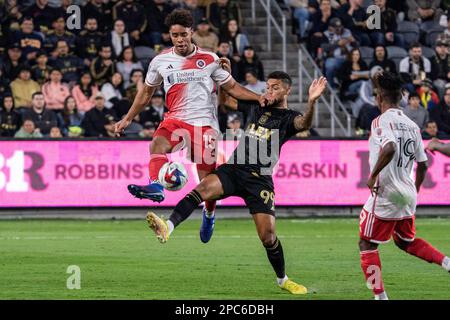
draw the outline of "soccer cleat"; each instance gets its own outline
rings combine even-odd
[[[150,229],[152,229],[160,243],[164,243],[168,240],[169,236],[169,231],[168,226],[166,221],[159,217],[154,213],[150,211],[147,214],[146,219],[148,223]]]
[[[144,186],[141,186],[132,184],[128,185],[128,190],[131,194],[137,198],[142,199],[148,199],[157,202],[162,202],[165,198],[164,189],[162,185],[158,182],[153,182],[148,185]]]
[[[292,294],[299,295],[303,294],[307,294],[307,288],[302,285],[298,284],[293,281],[289,279],[287,279],[280,287],[281,289],[289,291]]]
[[[211,238],[214,230],[215,220],[215,216],[210,217],[212,218],[207,217],[206,213],[206,209],[204,206],[203,211],[203,216],[202,223],[200,229],[200,238],[203,243],[207,243]]]

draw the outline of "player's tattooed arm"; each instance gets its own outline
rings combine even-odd
[[[425,162],[418,162],[417,164],[416,175],[415,184],[417,192],[421,191],[420,190],[420,188],[425,178],[426,173],[428,168],[428,164],[427,161],[423,161]]]
[[[371,191],[372,195],[378,192],[378,185],[376,185],[379,173],[390,163],[394,156],[396,151],[396,147],[395,143],[391,141],[391,142],[386,143],[380,152],[377,162],[369,178],[367,185]]]
[[[119,137],[130,124],[136,115],[140,113],[149,102],[155,91],[157,87],[155,86],[149,86],[145,84],[139,88],[135,98],[131,107],[125,117],[121,120],[115,124],[115,128],[114,134]]]
[[[295,117],[294,123],[296,130],[301,131],[308,130],[311,128],[315,107],[316,102],[320,97],[323,93],[327,85],[327,81],[325,77],[320,77],[319,79],[315,79],[312,83],[309,89],[308,105],[306,111],[304,115]]]

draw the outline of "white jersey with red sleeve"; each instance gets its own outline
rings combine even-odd
[[[183,121],[194,126],[210,126],[219,131],[219,127],[217,117],[217,108],[215,94],[215,82],[220,86],[232,79],[231,75],[220,66],[217,62],[219,58],[216,54],[208,51],[204,51],[196,46],[194,46],[194,52],[187,56],[181,56],[176,53],[173,47],[162,52],[151,61],[148,70],[145,80],[145,83],[150,86],[156,86],[164,82],[164,89],[166,93],[166,104],[169,111],[165,118],[171,118]]]
[[[396,147],[396,151],[394,156],[390,163],[380,172],[376,186],[378,186],[378,192],[369,198],[364,206],[365,211],[373,214],[381,219],[387,219],[398,220],[410,217],[416,213],[417,193],[413,176],[414,161],[423,162],[427,160],[419,127],[403,113],[402,109],[392,108],[386,111],[372,122],[371,133],[369,141],[369,147],[370,155],[369,159],[371,172],[373,170],[378,160],[381,149],[389,142],[395,143]]]

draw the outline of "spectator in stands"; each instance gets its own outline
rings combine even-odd
[[[51,110],[47,110],[45,107],[45,100],[44,96],[42,92],[35,92],[32,97],[32,107],[24,112],[23,117],[24,121],[27,120],[32,120],[42,135],[48,135],[52,127],[57,126],[57,121],[56,114]]]
[[[439,107],[431,109],[429,112],[430,116],[430,119],[436,122],[439,128],[443,131],[448,135],[450,135],[450,85],[447,85],[444,96]]]
[[[408,98],[408,104],[404,110],[405,115],[406,115],[419,126],[419,127],[422,131],[425,127],[425,126],[429,119],[429,116],[427,110],[421,105],[421,101],[419,95],[416,93],[411,93]]]
[[[142,45],[149,45],[148,40],[145,36],[144,33],[147,28],[147,21],[144,8],[141,4],[136,2],[132,0],[124,0],[119,2],[112,8],[112,16],[113,20],[121,19],[125,24],[125,28],[135,43]]]
[[[11,43],[18,43],[21,47],[23,56],[28,60],[35,60],[37,52],[43,48],[43,40],[42,36],[33,30],[33,19],[29,17],[23,17],[20,27],[20,31],[16,32],[10,42]]]
[[[120,56],[116,65],[117,69],[117,72],[121,73],[123,77],[124,81],[124,87],[128,87],[130,83],[130,75],[132,70],[139,69],[143,70],[142,64],[138,61],[135,55],[134,51],[132,47],[129,46],[124,48],[121,55]]]
[[[43,136],[41,132],[40,133],[39,128],[36,128],[34,123],[32,120],[28,119],[24,121],[22,126],[19,131],[16,132],[14,136],[16,138],[42,138]]]
[[[130,138],[136,138],[140,137],[143,133],[141,133],[144,129],[142,125],[140,123],[140,116],[139,114],[135,116],[135,117],[130,124],[124,131],[124,136]],[[122,116],[125,117],[125,115]]]
[[[363,7],[363,0],[350,0],[339,8],[338,13],[346,28],[350,30],[352,34],[358,42],[360,46],[371,46],[371,42],[370,38],[368,34],[369,30],[367,27],[367,21],[368,17],[366,12],[366,8]]]
[[[61,128],[64,135],[67,136],[69,135],[69,132],[81,131],[81,123],[83,119],[83,115],[78,111],[77,107],[76,102],[73,96],[68,96],[64,102],[64,107],[62,112],[57,114],[58,127]],[[74,136],[73,134],[70,136]]]
[[[429,111],[434,109],[434,108],[438,107],[440,102],[437,93],[433,90],[432,86],[432,82],[430,79],[426,79],[422,81],[421,85],[417,90],[417,92],[420,98],[421,102],[425,109]]]
[[[289,5],[293,10],[293,16],[298,22],[298,31],[297,35],[299,40],[305,39],[307,35],[307,31],[310,23],[310,18],[312,14],[316,12],[316,10],[311,4],[311,0],[289,0]]]
[[[98,30],[103,33],[109,29],[112,24],[112,14],[111,9],[108,4],[107,4],[102,0],[89,0],[89,2],[83,7],[82,14],[83,23],[86,23],[87,19],[91,18],[95,18],[98,24]]]
[[[194,20],[194,26],[192,27],[196,28],[204,18],[206,14],[205,10],[201,7],[199,6],[198,1],[199,0],[183,0],[181,4],[180,3],[179,8],[184,9],[190,11],[192,16]]]
[[[250,69],[254,69],[257,74],[258,79],[265,82],[264,74],[264,70],[263,65],[256,54],[252,46],[248,46],[244,48],[244,52],[240,60],[237,65],[238,72],[236,80],[239,82],[245,82],[245,72]]]
[[[1,66],[4,78],[10,82],[14,80],[18,75],[21,69],[28,64],[22,62],[21,59],[22,55],[22,51],[18,43],[13,43],[8,47],[6,56],[2,57]]]
[[[84,28],[77,37],[76,44],[77,42],[77,48],[78,56],[83,59],[84,65],[89,67],[93,59],[97,57],[100,47],[102,43],[103,33],[98,30],[98,25],[97,20],[93,17],[89,17],[91,18],[87,18]]]
[[[421,23],[427,21],[436,21],[438,22],[443,12],[440,8],[440,0],[407,0],[408,12],[408,16],[409,20],[414,22]]]
[[[153,123],[149,121],[150,122],[146,122],[142,130],[139,134],[139,137],[144,138],[150,139],[154,137],[153,136],[157,128],[157,126]]]
[[[63,81],[72,85],[79,81],[79,75],[84,66],[82,60],[78,57],[69,52],[69,46],[65,40],[58,40],[56,50],[56,57],[50,59],[49,63],[52,68],[56,68],[62,71],[63,77]]]
[[[409,57],[406,57],[400,61],[399,70],[400,75],[404,83],[403,87],[411,93],[415,91],[416,87],[420,86],[423,80],[430,77],[431,69],[431,64],[430,60],[425,57],[423,57],[422,52],[421,43],[415,43],[410,46],[409,53]]]
[[[380,45],[385,46],[393,45],[401,47],[405,47],[404,38],[400,34],[396,33],[397,27],[397,17],[396,13],[393,9],[386,7],[386,0],[374,0],[375,4],[380,8],[381,14],[381,29],[376,30],[376,29],[369,33],[372,41],[372,45],[376,46]]]
[[[249,42],[247,36],[241,32],[238,26],[237,20],[233,19],[228,21],[226,30],[221,33],[223,38],[227,40],[230,44],[233,59],[238,63],[242,54],[243,54],[244,48],[249,46]]]
[[[75,86],[72,91],[72,94],[76,102],[77,108],[80,112],[84,113],[87,112],[93,108],[96,102],[96,98],[99,91],[98,87],[93,81],[92,77],[89,72],[84,72],[81,76],[78,85]]]
[[[236,60],[232,59],[231,52],[230,44],[225,40],[221,40],[219,43],[216,54],[217,54],[219,58],[224,57],[230,60],[231,67],[232,73],[233,78],[238,79],[239,75],[238,68],[238,64],[234,61]]]
[[[102,94],[98,93],[95,99],[95,107],[86,113],[82,122],[82,126],[85,132],[85,137],[103,137],[114,136],[114,128],[112,128],[112,136],[111,133],[111,127],[116,119],[116,116],[113,110],[105,108],[105,100]]]
[[[133,102],[139,88],[143,86],[144,77],[144,73],[142,69],[136,69],[131,71],[130,80],[131,80],[129,85],[125,90],[125,94],[126,100],[127,98],[129,102]]]
[[[55,139],[58,139],[63,137],[61,131],[59,127],[53,127],[50,129],[49,138]]]
[[[374,92],[374,84],[375,78],[379,73],[383,72],[383,68],[379,66],[375,66],[370,69],[370,81],[364,81],[359,91],[358,97],[355,102],[351,102],[351,106],[353,117],[358,118],[361,109],[366,105],[372,107],[376,107],[376,104]]]
[[[36,63],[36,64],[32,66],[31,70],[33,79],[39,83],[41,85],[42,85],[50,79],[50,71],[53,69],[46,63],[48,63],[48,59],[47,55],[45,51],[41,51],[37,54]]]
[[[355,41],[349,29],[344,28],[340,18],[331,18],[328,29],[323,34],[323,42],[321,46],[326,57],[325,64],[325,72],[327,80],[333,88],[337,88],[337,85],[334,80],[337,72],[345,62],[347,54],[351,51]]]
[[[441,40],[437,42],[435,50],[436,54],[431,60],[431,72],[430,77],[434,85],[438,92],[439,97],[443,97],[446,83],[450,82],[450,56],[448,48],[448,42]]]
[[[114,30],[112,30],[109,34],[108,42],[110,43],[113,49],[115,57],[120,57],[120,56],[122,52],[125,47],[129,47],[133,42],[132,42],[128,32],[125,31],[125,24],[123,20],[119,19],[114,21]]]
[[[207,6],[207,10],[206,15],[211,24],[212,30],[216,33],[218,33],[226,27],[229,20],[233,19],[237,21],[239,26],[241,26],[242,19],[240,9],[237,3],[226,0],[218,0],[211,3]]]
[[[112,76],[109,82],[105,83],[101,88],[101,91],[105,98],[105,107],[109,109],[113,108],[123,97],[125,94],[123,84],[123,78],[121,73],[115,72]]]
[[[153,126],[157,128],[164,118],[164,113],[168,111],[165,105],[164,100],[164,95],[161,90],[157,90],[152,97],[151,101],[149,106],[145,107],[145,109],[141,112],[140,117],[140,122],[143,127],[149,127]]]
[[[257,75],[257,74],[254,69],[250,69],[245,72],[245,80],[246,82],[245,87],[250,90],[258,94],[262,94],[265,93],[266,89],[266,83],[263,81],[258,80]]]
[[[374,57],[373,61],[372,61],[369,66],[369,70],[376,66],[380,66],[384,71],[394,73],[396,74],[397,72],[396,64],[393,60],[389,59],[388,54],[385,47],[380,45],[379,45],[375,47],[374,53]]]
[[[168,28],[165,24],[165,19],[168,14],[173,10],[173,6],[164,0],[148,0],[145,6],[147,8],[147,12],[148,30],[150,34],[151,41],[151,45],[155,48],[156,51],[159,51],[158,46],[164,45],[171,46],[171,42],[169,33]]]
[[[201,48],[209,51],[214,52],[218,46],[219,41],[218,37],[214,32],[210,31],[210,27],[209,23],[207,19],[203,19],[198,22],[197,28],[192,37],[193,40],[196,45]]]
[[[241,138],[244,133],[244,131],[242,128],[242,120],[238,112],[231,112],[229,114],[228,112],[227,124],[227,128],[226,132],[225,137],[230,140],[237,140]]]
[[[76,36],[71,32],[65,30],[65,20],[64,16],[60,15],[54,20],[52,25],[53,29],[47,32],[44,44],[47,52],[49,53],[56,49],[57,42],[60,40],[65,40],[68,45],[71,52],[75,51],[76,40]]]
[[[103,44],[100,51],[100,56],[93,60],[90,66],[90,71],[93,78],[96,83],[100,86],[107,82],[110,77],[116,72],[116,67],[113,59],[112,58],[112,50],[110,44]]]
[[[17,108],[30,108],[32,104],[32,97],[34,93],[40,91],[40,87],[38,83],[31,79],[31,71],[29,67],[23,67],[20,71],[18,77],[11,84],[11,89],[14,99],[14,103]]]
[[[61,82],[62,78],[62,74],[60,70],[55,68],[50,73],[50,81],[46,82],[42,87],[42,92],[44,96],[46,104],[46,108],[50,110],[59,111],[63,109],[65,99],[71,94],[67,85]]]
[[[359,94],[360,89],[364,82],[369,81],[369,70],[364,60],[362,60],[360,50],[354,47],[347,56],[347,60],[344,62],[339,70],[338,78],[341,80],[341,98],[353,100],[357,98]]]
[[[22,8],[19,4],[18,5],[16,0],[5,1],[4,7],[5,5],[5,13],[2,20],[1,26],[3,30],[5,37],[9,39],[11,37],[10,33],[19,30],[20,22],[23,19]]]
[[[34,4],[26,10],[25,9],[24,15],[33,18],[35,26],[35,30],[39,32],[45,33],[52,28],[52,22],[53,22],[58,11],[48,6],[48,0],[36,0]]]
[[[324,32],[328,30],[329,26],[329,23],[332,18],[338,17],[338,13],[333,9],[332,9],[330,0],[320,0],[319,3],[320,3],[319,10],[311,16],[311,27],[310,34],[311,38],[310,43],[310,51],[313,57],[320,56],[319,49],[324,40]]]
[[[1,102],[1,98],[7,93],[9,93],[11,92],[10,85],[9,87],[10,82],[4,77],[3,72],[0,67],[0,100]]]
[[[447,137],[444,132],[439,131],[439,129],[436,122],[434,121],[428,121],[425,126],[425,128],[422,132],[422,138],[428,140],[434,138],[442,139],[446,139]]]
[[[0,113],[0,137],[13,137],[14,135],[19,129],[21,125],[21,114],[14,109],[14,102],[13,98],[11,94],[7,93],[3,98],[3,106]]]

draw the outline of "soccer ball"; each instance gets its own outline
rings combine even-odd
[[[162,167],[159,172],[159,181],[163,186],[166,189],[170,191],[175,191],[179,190],[184,187],[188,180],[188,175],[186,170],[183,164],[178,162],[166,162]]]

